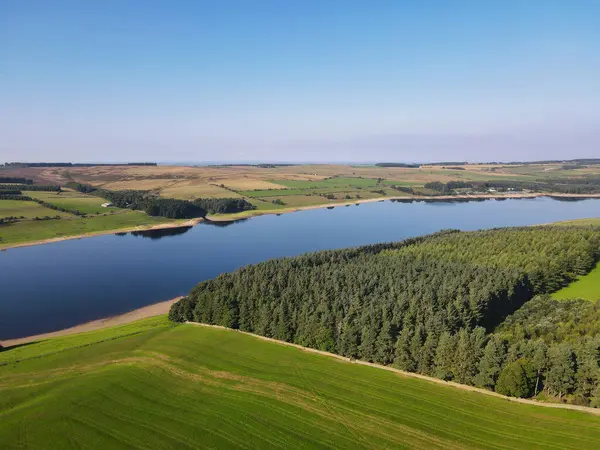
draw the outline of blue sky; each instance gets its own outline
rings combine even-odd
[[[600,156],[600,2],[592,0],[536,1],[329,1],[325,0],[185,1],[121,0],[69,1],[0,1],[0,160],[59,161],[343,161],[514,160]]]

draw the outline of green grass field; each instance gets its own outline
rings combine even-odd
[[[105,214],[111,211],[117,210],[117,208],[105,208],[100,206],[108,200],[102,198],[72,191],[64,190],[62,193],[39,191],[27,191],[23,194],[69,210],[77,210],[85,214]]]
[[[586,275],[573,282],[566,287],[553,294],[552,297],[558,300],[573,299],[581,299],[595,301],[600,299],[600,263],[590,272]]]
[[[156,448],[369,448],[506,448],[592,449],[600,447],[600,417],[586,413],[514,403],[503,399],[438,384],[307,352],[232,331],[169,323],[165,317],[158,317],[115,328],[49,340],[0,352],[0,448]]]
[[[57,211],[46,207],[32,201],[8,200],[0,200],[0,218],[13,217],[23,217],[26,219],[32,219],[36,217],[43,217],[48,216],[53,217],[57,216],[66,217],[70,217],[72,214]]]
[[[29,220],[0,226],[0,249],[12,245],[21,243],[82,234],[103,232],[112,230],[116,231],[120,229],[141,226],[150,226],[165,223],[174,222],[174,220],[157,217],[151,217],[142,212],[125,210],[115,214],[89,217],[85,218],[67,218],[56,220],[33,221]],[[59,212],[49,209],[54,214],[47,214],[53,216]]]
[[[549,225],[570,226],[600,226],[600,218],[589,218],[587,219],[579,219],[567,221],[557,222],[551,224]]]

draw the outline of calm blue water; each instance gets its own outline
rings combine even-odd
[[[578,218],[600,217],[600,198],[577,201],[559,201],[548,198],[458,203],[404,203],[382,202],[259,217],[225,226],[202,224],[174,235],[148,234],[109,235],[31,247],[10,249],[0,253],[0,339],[14,338],[60,329],[88,321],[117,314],[187,293],[197,283],[238,267],[276,257],[289,256],[311,251],[399,240],[448,228],[467,230],[506,226],[526,225]]]

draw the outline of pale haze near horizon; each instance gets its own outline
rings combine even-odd
[[[278,161],[282,162],[467,161],[501,161],[600,157],[600,1],[499,2],[299,1],[284,2],[122,1],[7,1],[0,2],[0,161],[161,161]]]

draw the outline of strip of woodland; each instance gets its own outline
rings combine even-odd
[[[576,329],[567,324],[582,313],[578,308],[592,308],[576,302],[567,303],[566,312],[545,296],[592,270],[600,255],[600,230],[591,228],[534,227],[501,229],[467,233],[450,230],[401,242],[314,253],[251,265],[197,285],[186,298],[173,305],[169,317],[175,321],[193,321],[230,327],[358,359],[394,366],[401,369],[482,387],[518,397],[543,396],[557,400],[596,406],[600,400],[600,369],[599,306],[586,312],[596,327]],[[568,339],[559,333],[530,331],[540,322],[548,321],[547,329],[570,330]],[[559,312],[542,320],[541,315],[549,303]],[[530,314],[525,308],[538,308],[539,315]]]

